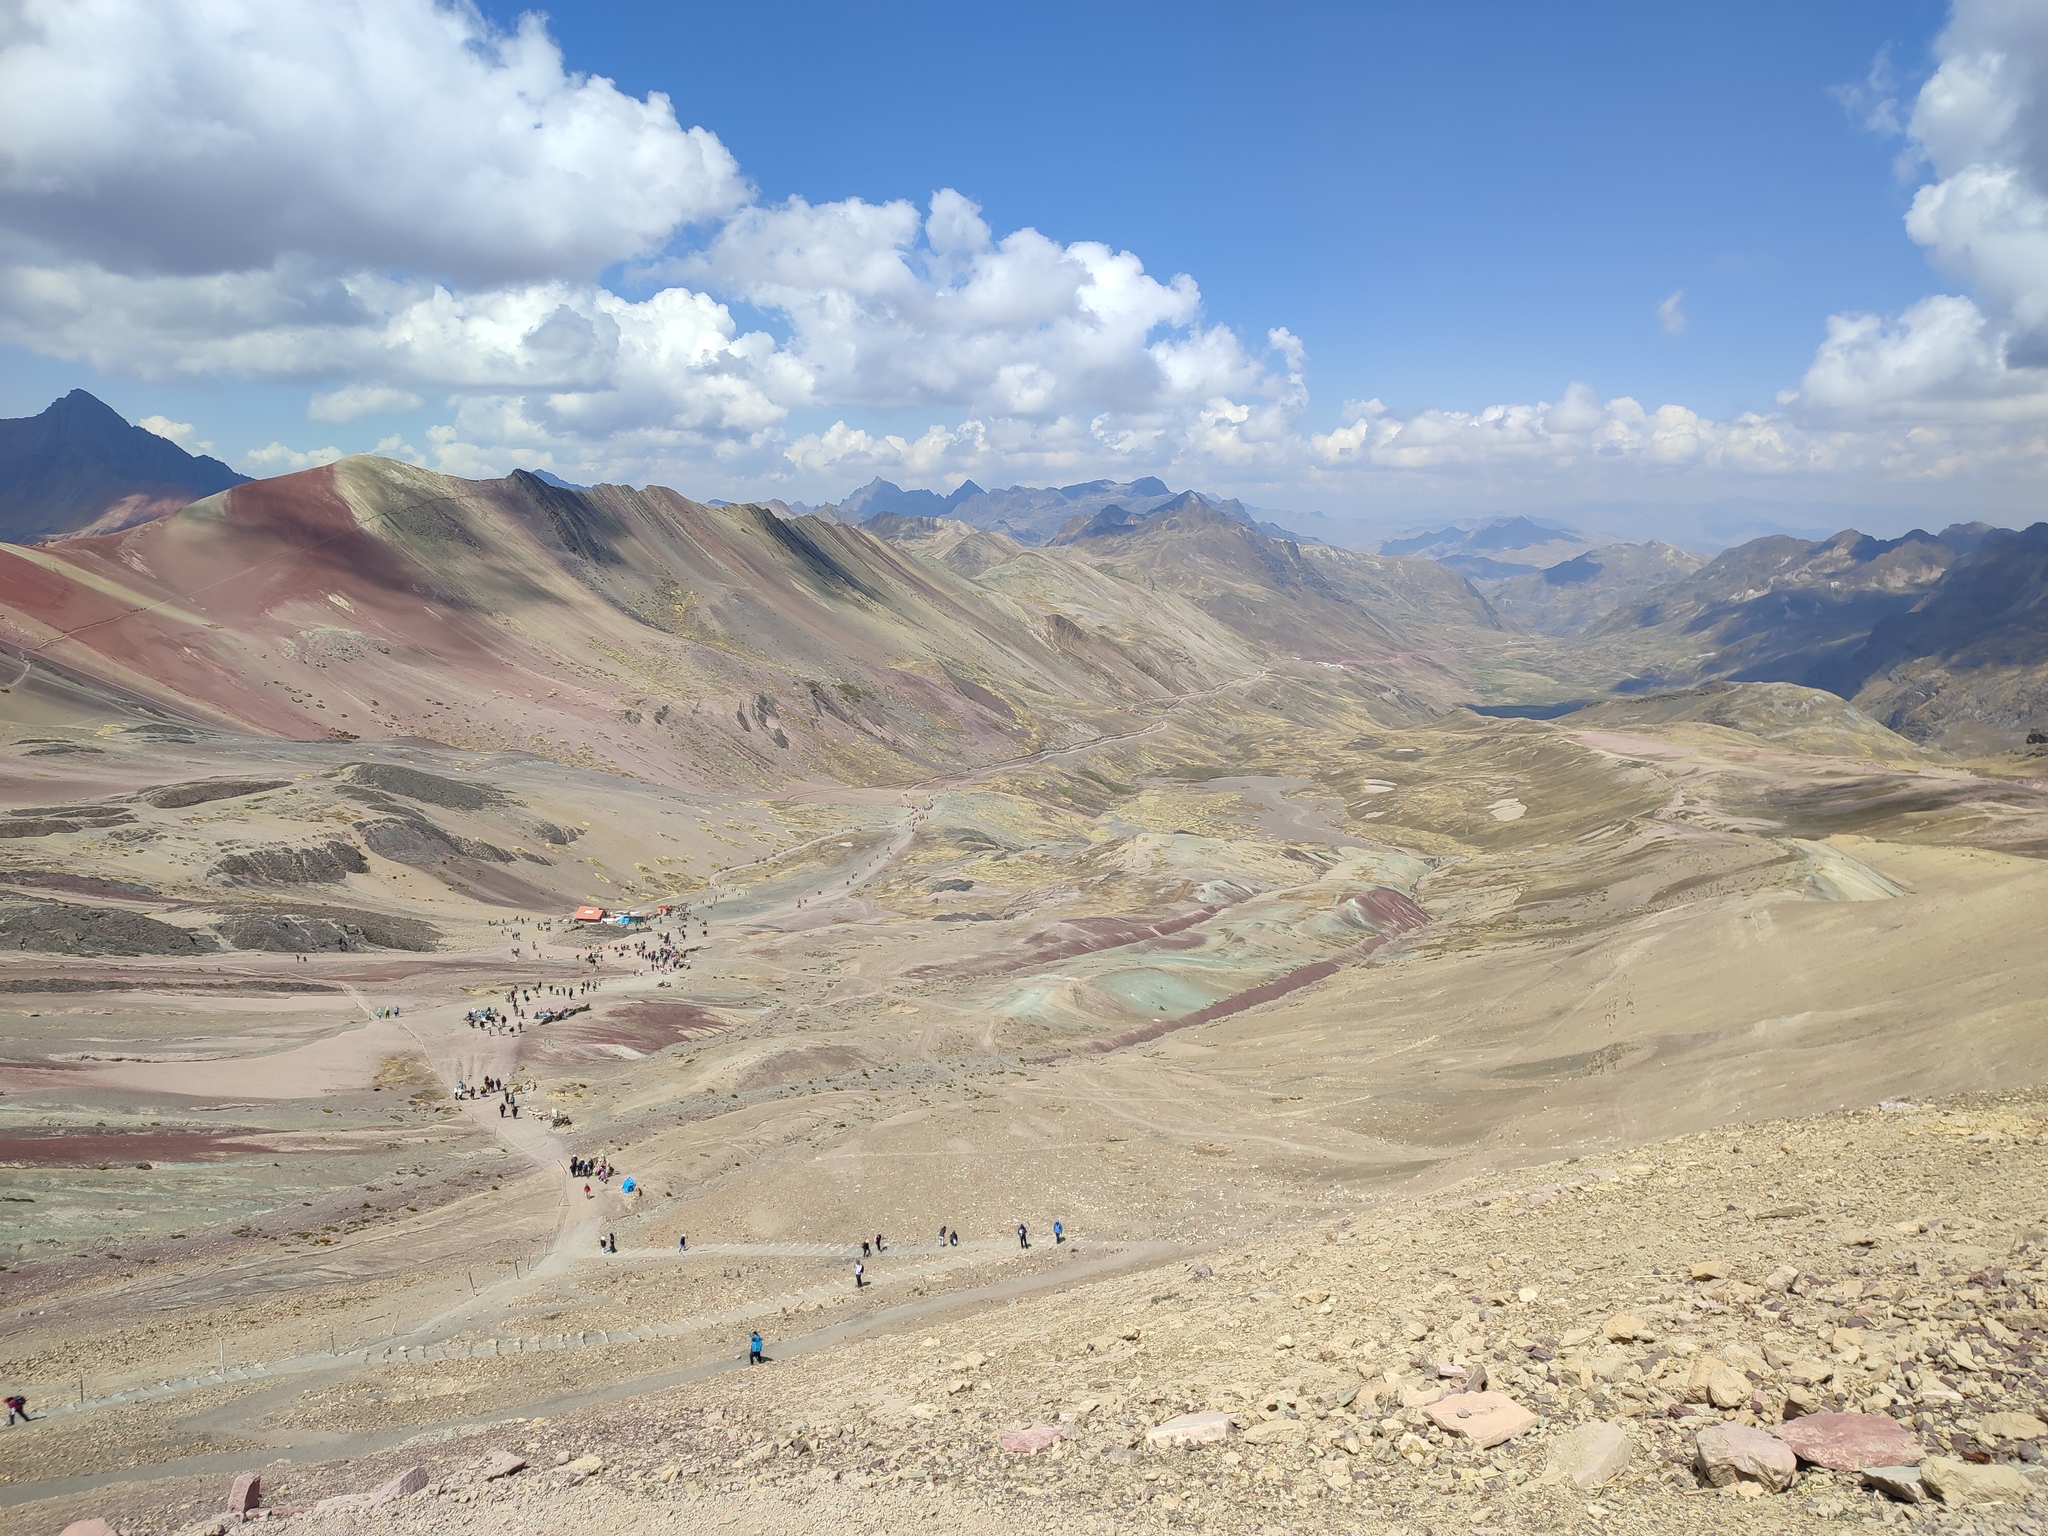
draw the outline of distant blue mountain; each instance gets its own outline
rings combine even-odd
[[[877,477],[842,499],[835,509],[843,521],[859,522],[881,513],[910,517],[951,517],[959,503],[986,494],[970,479],[945,497],[924,489],[907,489]]]
[[[74,533],[98,525],[102,532],[144,521],[249,480],[217,459],[190,454],[168,439],[130,423],[91,394],[79,388],[34,417],[0,420],[0,542],[24,543]]]
[[[884,514],[899,517],[952,517],[975,528],[1002,533],[1030,545],[1045,544],[1107,515],[1111,524],[1140,518],[1176,500],[1178,495],[1158,478],[1146,476],[1127,483],[1101,479],[1059,487],[1014,486],[989,492],[970,480],[943,496],[928,490],[904,488],[878,477],[820,513],[845,521],[864,522]],[[1314,542],[1273,523],[1258,521],[1235,499],[1184,492],[1179,497],[1195,494],[1233,520],[1272,536],[1303,542]]]
[[[592,489],[590,486],[567,481],[546,470],[531,471],[534,477],[551,486],[561,489],[581,491]]]

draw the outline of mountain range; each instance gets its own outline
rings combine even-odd
[[[802,778],[893,779],[1100,733],[1130,706],[1214,688],[1283,665],[1300,674],[1293,685],[1373,698],[1409,719],[1440,713],[1472,690],[1455,665],[1343,591],[1351,556],[1326,566],[1191,497],[1132,533],[1095,534],[1043,549],[946,521],[985,546],[973,562],[926,558],[870,529],[748,505],[710,507],[661,488],[567,490],[520,471],[502,480],[462,481],[386,459],[362,458],[229,489],[137,527],[40,546],[0,546],[0,643],[71,687],[215,727],[286,736],[422,737],[479,749],[518,749],[666,783],[725,788]]]
[[[1359,552],[1299,539],[1226,499],[1148,479],[988,491],[969,481],[945,496],[877,480],[826,507],[700,503],[663,488],[576,487],[533,473],[470,482],[371,457],[257,483],[138,427],[79,390],[35,418],[0,424],[0,639],[83,689],[213,725],[285,735],[401,733],[631,765],[636,776],[708,784],[905,771],[1085,734],[1120,709],[1283,665],[1411,719],[1463,702],[1686,690],[1722,680],[1823,687],[1919,741],[1982,751],[2019,743],[2048,713],[2048,524],[2017,533],[1974,522],[1882,540],[1849,529],[1823,540],[1760,537],[1709,558],[1662,542],[1618,543],[1525,516],[1435,530]]]
[[[863,522],[877,515],[955,519],[975,529],[1003,534],[1026,546],[1048,543],[1104,515],[1129,519],[1153,513],[1188,496],[1198,496],[1231,520],[1276,538],[1305,543],[1313,540],[1255,516],[1239,500],[1190,491],[1176,493],[1154,476],[1125,482],[1102,479],[1055,488],[1016,486],[990,492],[969,479],[945,496],[926,490],[908,490],[877,477],[838,502],[789,509],[812,512],[836,521]]]

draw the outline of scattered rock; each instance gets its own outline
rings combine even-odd
[[[1633,1446],[1621,1425],[1605,1421],[1595,1421],[1577,1427],[1555,1440],[1550,1446],[1543,1482],[1567,1481],[1582,1490],[1600,1486],[1624,1470],[1631,1459]]]
[[[1802,1460],[1834,1470],[1852,1472],[1874,1466],[1912,1465],[1920,1462],[1924,1454],[1915,1437],[1895,1420],[1883,1415],[1843,1412],[1809,1414],[1780,1426],[1780,1437]]]
[[[1476,1447],[1483,1449],[1502,1443],[1534,1427],[1538,1421],[1535,1415],[1501,1392],[1484,1391],[1449,1395],[1432,1403],[1424,1410],[1436,1424],[1447,1432],[1469,1438]]]
[[[1690,1267],[1691,1276],[1696,1281],[1724,1279],[1731,1273],[1731,1267],[1726,1261],[1718,1260],[1695,1261]]]
[[[1995,1412],[1983,1416],[1979,1422],[1978,1432],[1981,1437],[1994,1440],[2029,1441],[2048,1436],[2048,1424],[2032,1414],[2021,1412]]]
[[[1227,1412],[1207,1411],[1182,1414],[1150,1428],[1146,1435],[1147,1443],[1186,1446],[1215,1444],[1227,1439],[1232,1428],[1232,1418]]]
[[[1305,1444],[1309,1435],[1309,1427],[1303,1420],[1283,1416],[1254,1423],[1244,1433],[1245,1442],[1254,1445]]]
[[[116,1536],[114,1528],[103,1519],[93,1518],[74,1522],[64,1528],[60,1536]]]
[[[570,1471],[585,1478],[596,1475],[604,1470],[605,1464],[601,1458],[594,1454],[586,1454],[571,1461],[567,1464]]]
[[[1019,1430],[1000,1433],[998,1443],[1003,1450],[1022,1455],[1037,1455],[1049,1449],[1061,1437],[1058,1427],[1041,1425]]]
[[[259,1474],[245,1473],[236,1477],[232,1484],[227,1506],[229,1513],[245,1514],[259,1507],[261,1500],[261,1483]]]
[[[1445,1396],[1449,1390],[1439,1382],[1424,1380],[1403,1383],[1399,1391],[1399,1402],[1404,1409],[1425,1408]]]
[[[1788,1420],[1821,1412],[1825,1404],[1818,1393],[1806,1386],[1794,1384],[1786,1388],[1783,1418]]]
[[[527,1459],[507,1450],[500,1450],[493,1453],[483,1468],[482,1475],[485,1481],[497,1480],[516,1474],[527,1467]]]
[[[1948,1457],[1928,1457],[1919,1464],[1921,1479],[1927,1489],[1947,1505],[1963,1505],[2004,1501],[2016,1503],[2024,1501],[2034,1492],[2035,1484],[2012,1466],[1997,1463],[1976,1465]]]
[[[1688,1375],[1684,1396],[1687,1401],[1697,1403],[1705,1402],[1722,1409],[1733,1409],[1748,1402],[1751,1389],[1746,1376],[1716,1356],[1703,1353],[1695,1359]]]
[[[391,1478],[368,1497],[368,1507],[377,1507],[396,1499],[421,1491],[426,1487],[429,1480],[426,1470],[417,1465]]]
[[[1639,1340],[1650,1341],[1657,1337],[1651,1327],[1641,1319],[1628,1314],[1617,1314],[1606,1321],[1603,1331],[1609,1341],[1624,1342]]]
[[[1754,1483],[1771,1493],[1781,1493],[1791,1486],[1796,1472],[1796,1459],[1791,1447],[1782,1439],[1764,1430],[1731,1422],[1702,1429],[1695,1438],[1695,1466],[1702,1480],[1714,1487],[1725,1487],[1740,1481]]]
[[[1762,1282],[1764,1291],[1783,1294],[1798,1280],[1798,1270],[1791,1266],[1781,1265],[1772,1270]]]
[[[1882,1466],[1862,1469],[1865,1484],[1897,1502],[1917,1504],[1927,1501],[1928,1493],[1918,1466]]]
[[[1723,1364],[1711,1374],[1707,1382],[1707,1400],[1714,1406],[1725,1410],[1738,1408],[1747,1404],[1751,1395],[1750,1385],[1746,1377],[1733,1367]]]

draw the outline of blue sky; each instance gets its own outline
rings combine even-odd
[[[713,127],[768,197],[913,199],[953,186],[979,201],[998,230],[1029,224],[1060,240],[1096,239],[1137,252],[1152,271],[1194,274],[1213,317],[1252,335],[1283,324],[1304,338],[1331,418],[1341,397],[1379,395],[1398,410],[1546,397],[1572,379],[1720,413],[1763,408],[1804,370],[1831,309],[1898,310],[1928,288],[1927,263],[1899,226],[1913,189],[1891,173],[1898,144],[1863,130],[1828,91],[1864,79],[1880,49],[1922,72],[1945,6],[1861,1],[1811,4],[1338,5],[752,6],[580,4],[552,18],[571,61],[613,76],[625,91],[670,91],[683,118]],[[1690,327],[1679,340],[1664,334],[1655,306],[1681,288]]]
[[[1336,6],[579,5],[538,22],[511,5],[459,13],[418,0],[242,6],[239,26],[153,16],[129,59],[66,26],[58,0],[29,0],[40,44],[0,58],[0,85],[53,83],[17,162],[56,194],[0,179],[10,269],[0,413],[28,414],[76,383],[255,473],[373,449],[476,475],[528,463],[576,478],[660,479],[693,494],[830,496],[879,473],[908,484],[1040,482],[1142,472],[1367,524],[1509,508],[1600,508],[1609,522],[1684,503],[1813,509],[1823,524],[1862,507],[1873,527],[2035,499],[2048,384],[2006,361],[2039,320],[2030,283],[1979,258],[2002,215],[1971,199],[1970,166],[2006,167],[2038,201],[2035,146],[1926,83],[1980,77],[2025,108],[2048,42],[2024,0],[1851,4]],[[112,170],[59,139],[73,97],[133,102],[135,141]],[[194,206],[266,227],[255,245],[185,229]],[[226,124],[245,146],[181,160],[163,149]],[[96,299],[69,308],[48,298],[52,271]],[[333,102],[306,93],[295,67],[331,76]],[[1931,192],[1950,194],[1909,233],[1908,211]]]

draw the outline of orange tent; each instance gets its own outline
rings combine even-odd
[[[596,906],[586,905],[578,908],[574,913],[573,920],[580,922],[596,922],[604,920],[607,915],[606,909]]]

